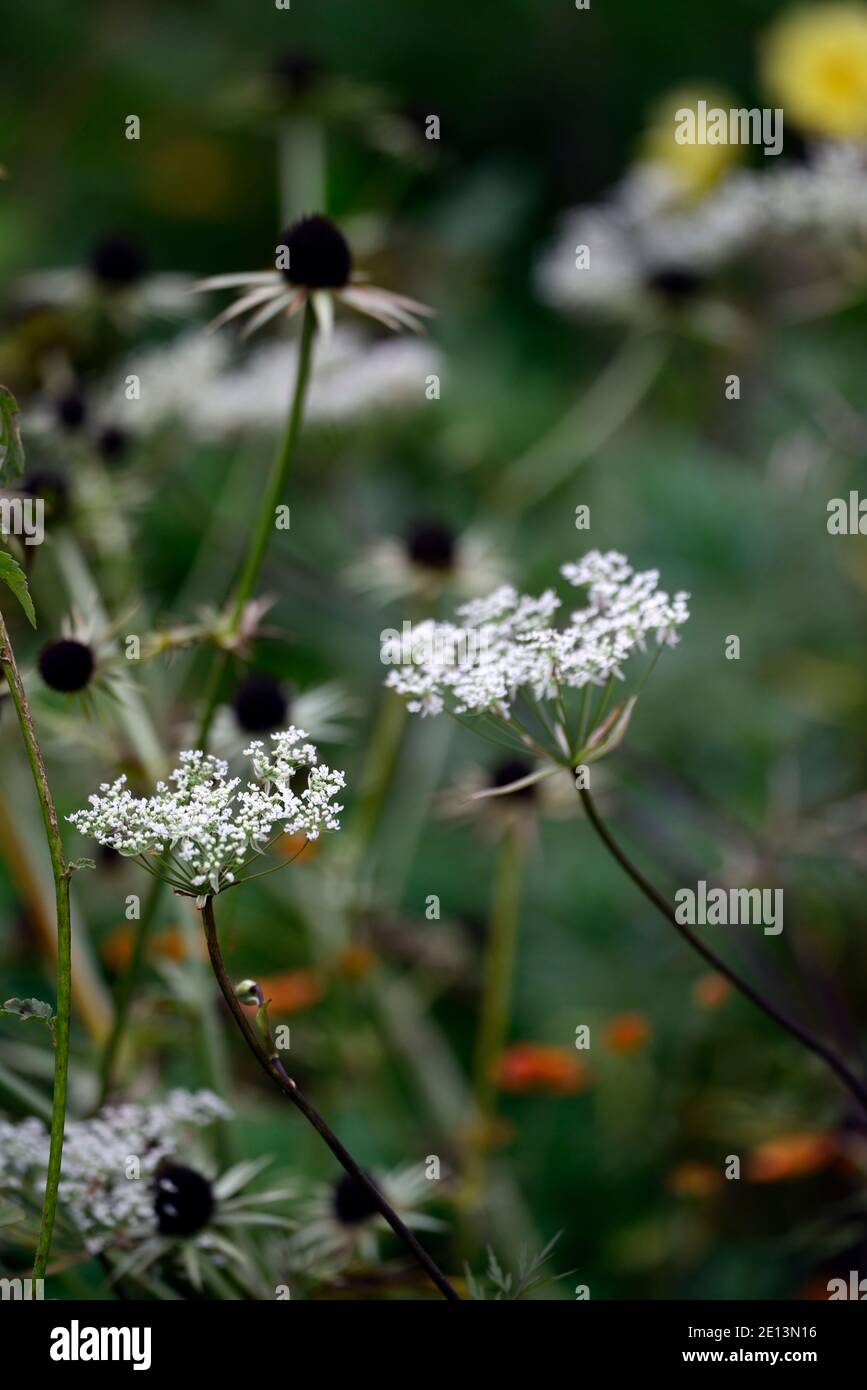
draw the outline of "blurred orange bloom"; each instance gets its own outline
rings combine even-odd
[[[337,970],[340,975],[352,980],[359,980],[365,977],[376,964],[377,958],[375,951],[369,946],[361,942],[348,945],[339,954],[337,961]]]
[[[101,944],[100,952],[105,963],[112,971],[119,973],[126,969],[132,954],[135,931],[135,923],[124,923],[111,931]],[[157,957],[178,961],[185,958],[186,950],[183,934],[178,927],[169,927],[152,937],[147,945],[146,952],[148,960]]]
[[[544,1092],[552,1094],[571,1094],[583,1090],[588,1084],[586,1065],[565,1047],[530,1043],[517,1043],[506,1049],[500,1056],[497,1066],[497,1080],[501,1089],[515,1093]]]
[[[308,841],[305,846],[305,835],[282,835],[276,843],[275,848],[280,855],[288,860],[294,859],[305,860],[312,858],[318,851],[318,841]]]
[[[716,973],[710,973],[700,977],[693,986],[693,999],[698,1007],[706,1009],[713,1009],[720,1006],[728,998],[732,991],[732,986],[724,976]]]
[[[825,1132],[796,1132],[770,1140],[756,1147],[748,1157],[746,1174],[749,1180],[759,1183],[773,1182],[808,1175],[825,1168],[838,1154],[838,1144],[834,1136]]]
[[[272,1012],[282,1014],[299,1012],[310,1007],[323,997],[325,990],[318,976],[313,971],[302,969],[256,979],[265,1000],[270,1002]]]
[[[648,1021],[643,1015],[636,1013],[624,1013],[611,1019],[606,1027],[605,1040],[610,1050],[622,1054],[628,1054],[640,1050],[651,1035],[651,1027]]]
[[[722,1173],[709,1164],[697,1161],[684,1161],[673,1168],[667,1177],[667,1184],[670,1190],[680,1196],[703,1198],[710,1196],[721,1187],[723,1180]]]

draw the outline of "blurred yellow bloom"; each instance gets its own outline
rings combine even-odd
[[[840,137],[858,137],[867,135],[867,7],[859,4],[833,4],[825,6],[796,9],[781,18],[765,37],[762,52],[764,82],[770,94],[783,107],[785,120],[816,135]]]
[[[782,1136],[762,1143],[751,1152],[747,1161],[747,1179],[757,1183],[768,1183],[810,1175],[826,1167],[838,1154],[838,1143],[832,1135],[822,1132],[799,1132]]]
[[[672,179],[679,195],[687,199],[700,197],[714,185],[731,164],[741,158],[742,148],[738,144],[678,143],[675,137],[677,127],[676,112],[685,108],[697,113],[699,101],[706,101],[707,109],[720,108],[727,111],[738,105],[725,91],[707,89],[679,88],[665,94],[652,109],[649,122],[641,141],[640,154],[643,159],[664,169]]]

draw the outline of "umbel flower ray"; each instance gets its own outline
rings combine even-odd
[[[564,625],[555,624],[562,600],[552,588],[537,597],[521,595],[511,585],[503,585],[487,597],[464,604],[457,611],[458,623],[427,621],[414,626],[398,657],[383,648],[383,658],[396,665],[385,682],[406,700],[409,711],[431,716],[445,711],[462,720],[471,720],[478,731],[514,749],[529,750],[548,763],[573,768],[579,763],[597,759],[621,738],[642,680],[628,699],[605,716],[612,691],[626,679],[623,667],[630,657],[655,645],[651,666],[663,647],[677,644],[677,630],[689,617],[685,591],[671,597],[658,587],[659,571],[635,572],[621,553],[591,551],[581,561],[564,565],[560,571],[571,586],[587,589],[586,607],[573,611]]]
[[[293,726],[271,736],[270,750],[260,741],[253,741],[243,752],[250,760],[255,780],[242,785],[240,777],[230,777],[228,762],[197,750],[184,751],[168,782],[159,782],[152,797],[133,797],[124,775],[89,798],[90,807],[69,815],[68,820],[82,833],[132,859],[188,896],[215,895],[245,879],[245,869],[283,834],[315,839],[324,831],[338,830],[341,806],[334,801],[345,784],[344,774],[319,763],[317,753],[304,731]],[[307,774],[304,790],[293,790],[293,777]]]

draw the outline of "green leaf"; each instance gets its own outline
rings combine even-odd
[[[29,591],[25,574],[14,558],[5,551],[0,550],[0,582],[4,582],[19,601],[33,627],[37,626],[35,610]]]
[[[0,386],[0,483],[8,483],[22,476],[24,472],[24,451],[20,434],[18,405],[14,397],[5,386]]]
[[[55,1018],[51,1005],[35,998],[21,999],[15,997],[6,1000],[0,1009],[0,1017],[7,1016],[16,1017],[23,1021],[36,1019],[46,1024],[54,1037],[55,1029]]]
[[[83,857],[69,862],[67,868],[70,874],[77,871],[96,869],[96,862],[91,858]]]

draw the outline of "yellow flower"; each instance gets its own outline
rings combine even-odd
[[[641,140],[640,154],[643,159],[665,169],[674,182],[678,193],[685,198],[699,198],[712,187],[733,162],[741,158],[742,148],[738,144],[678,143],[675,136],[678,125],[676,111],[687,109],[697,113],[699,100],[706,102],[706,109],[721,108],[726,111],[737,105],[727,93],[719,90],[688,88],[680,88],[667,93],[656,103],[650,114],[650,120]]]
[[[765,36],[762,55],[764,82],[769,92],[784,110],[784,119],[813,134],[837,137],[858,137],[867,135],[867,7],[854,4],[833,4],[828,6],[795,10],[784,16]]]

